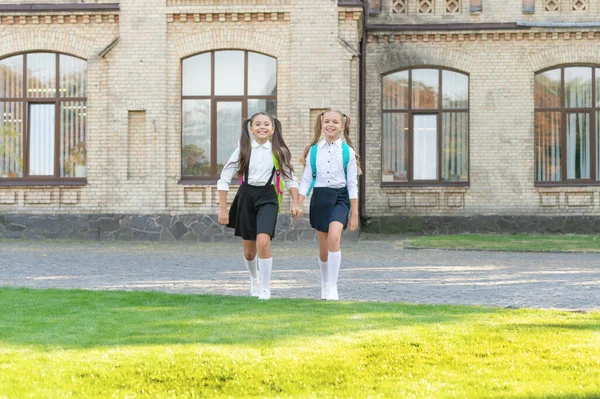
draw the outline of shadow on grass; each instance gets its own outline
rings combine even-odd
[[[261,343],[266,344],[293,338],[310,338],[377,330],[392,330],[402,328],[417,329],[431,324],[456,323],[478,317],[487,317],[507,310],[477,307],[437,306],[365,302],[330,302],[296,299],[275,299],[265,302],[249,297],[178,295],[150,292],[95,291],[71,290],[43,290],[0,288],[0,302],[3,308],[0,314],[0,344],[56,346],[67,348],[84,348],[123,345],[192,344],[196,343],[250,345]]]

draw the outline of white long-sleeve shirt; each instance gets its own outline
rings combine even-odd
[[[344,172],[342,149],[342,139],[340,138],[330,144],[323,138],[318,144],[317,159],[316,161],[317,171],[316,181],[314,187],[320,187],[341,188],[347,186],[350,199],[358,199],[357,166],[355,152],[350,146],[349,151],[349,161],[347,167],[347,181]],[[306,159],[306,166],[300,183],[299,194],[306,196],[312,180],[312,168],[310,162],[310,150]]]
[[[272,145],[269,140],[264,144],[260,144],[252,139],[251,145],[252,147],[251,151],[248,175],[248,184],[255,186],[265,186],[271,176],[274,166],[272,156]],[[217,183],[217,189],[221,191],[229,191],[231,181],[235,173],[239,168],[239,159],[240,151],[238,147],[233,153],[222,170],[220,178]],[[298,188],[298,184],[293,173],[286,171],[290,178],[285,178],[282,172],[281,176],[284,180],[285,186],[288,190],[292,188]],[[275,184],[275,176],[274,176],[271,184]],[[282,164],[280,168],[285,168]]]

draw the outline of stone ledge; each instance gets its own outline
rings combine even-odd
[[[0,214],[0,238],[31,239],[68,239],[79,240],[124,241],[130,240],[145,241],[221,242],[239,240],[231,229],[219,224],[216,215],[189,214],[183,215],[158,214],[154,215],[92,214],[64,215]],[[279,215],[274,241],[317,241],[316,231],[311,228],[307,218],[294,219],[288,215]],[[356,240],[359,233],[344,232],[345,239]]]

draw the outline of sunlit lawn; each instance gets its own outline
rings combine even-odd
[[[264,303],[248,297],[172,295],[158,293],[37,290],[0,288],[0,398],[67,398],[305,397],[490,398],[600,398],[600,312],[582,313],[542,310],[513,310],[477,307],[430,306],[390,303],[332,302],[274,299]]]
[[[522,234],[509,235],[477,234],[464,234],[460,235],[421,236],[410,239],[407,246],[418,248],[477,249],[494,250],[519,251],[556,251],[579,252],[600,252],[600,235],[544,235]]]

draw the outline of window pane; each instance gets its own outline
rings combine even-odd
[[[536,153],[536,181],[541,182],[556,182],[562,180],[561,165],[561,158],[562,154],[560,142],[560,134],[562,119],[560,112],[537,112],[535,119]]]
[[[219,102],[217,105],[217,173],[220,174],[224,165],[237,147],[241,132],[242,112],[242,102]]]
[[[437,129],[436,125],[437,119],[436,115],[414,115],[413,124],[414,128],[413,147],[413,176],[414,180],[437,180]]]
[[[183,60],[182,65],[182,94],[185,96],[207,96],[211,95],[211,53],[203,53]]]
[[[60,55],[60,62],[59,66],[60,74],[60,97],[87,97],[86,75],[87,69],[87,61],[70,56],[64,55]]]
[[[240,51],[219,51],[214,53],[215,55],[215,95],[244,95],[244,52]]]
[[[412,71],[412,109],[429,109],[438,108],[439,76],[439,70],[433,69],[418,69]]]
[[[404,71],[384,76],[382,84],[383,96],[383,109],[408,109],[408,103],[409,71]]]
[[[249,99],[248,102],[248,118],[258,112],[266,112],[270,114],[275,117],[276,115],[276,100],[258,99]]]
[[[276,58],[271,57],[256,53],[249,52],[248,57],[248,95],[276,95]]]
[[[590,179],[590,118],[588,113],[575,113],[573,114],[567,114],[566,139],[567,163],[567,179]]]
[[[444,112],[442,118],[442,160],[442,180],[449,181],[460,181],[464,182],[468,181],[468,113],[464,112]]]
[[[23,103],[19,102],[0,102],[0,111],[2,114],[0,120],[0,178],[19,178],[23,177],[23,116]]]
[[[561,90],[561,69],[556,69],[554,70],[548,71],[541,73],[535,75],[535,86],[534,90],[535,102],[535,107],[540,108],[561,108],[561,100],[560,96]]]
[[[592,69],[588,67],[573,67],[569,68],[565,68],[565,89],[566,93],[565,104],[566,108],[575,108],[592,107],[592,85],[591,81],[592,77]]]
[[[23,97],[23,55],[19,55],[0,60],[0,98],[8,98]]]
[[[404,113],[383,113],[383,120],[382,165],[382,182],[404,182],[408,181],[407,173],[408,159],[408,114]]]
[[[29,174],[39,176],[50,176],[54,175],[54,152],[55,130],[55,104],[33,104],[30,106],[29,147]]]
[[[182,143],[182,176],[207,176],[210,174],[211,156],[211,100],[183,100],[183,119],[182,128],[183,132]]]
[[[86,102],[62,102],[60,106],[60,177],[72,177],[83,178],[87,177],[86,167],[87,163],[86,138],[87,118]]]
[[[468,77],[467,75],[451,71],[444,70],[442,73],[442,82],[443,108],[448,109],[468,109]]]
[[[27,96],[31,98],[56,97],[56,54],[46,53],[32,53],[27,55]]]

